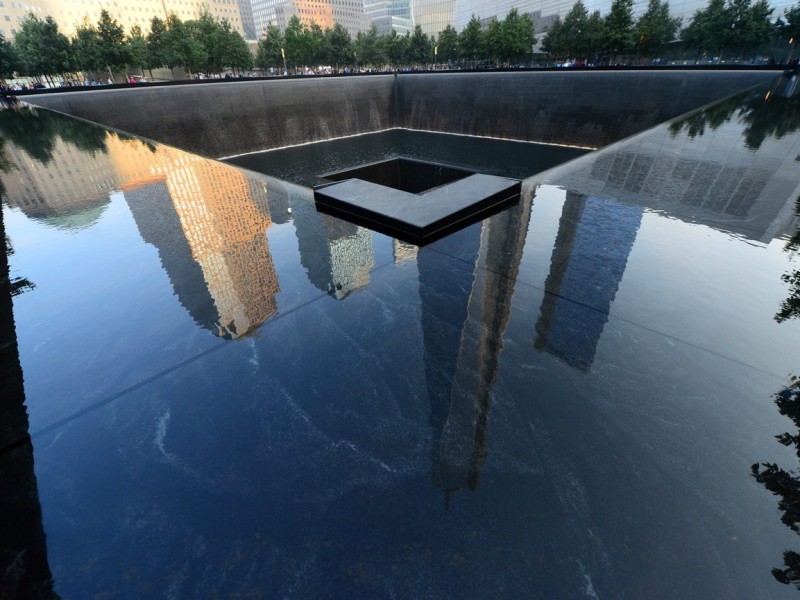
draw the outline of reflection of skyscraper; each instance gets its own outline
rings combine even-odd
[[[514,287],[530,216],[531,202],[530,197],[516,206],[420,250],[418,261],[426,371],[431,410],[431,418],[436,438],[432,455],[434,484],[449,495],[466,487],[474,490],[478,484],[479,472],[487,456],[488,419],[492,389],[497,379],[503,344],[502,338],[509,318]],[[446,256],[475,257],[475,267],[453,270],[453,259]]]
[[[550,272],[545,283],[545,293],[536,327],[537,335],[535,347],[562,359],[572,366],[588,371],[592,364],[597,346],[625,269],[643,214],[643,208],[567,193],[551,261]]]
[[[200,266],[193,258],[191,249],[181,227],[180,219],[175,209],[166,184],[159,182],[124,191],[124,196],[143,240],[157,248],[162,266],[166,272],[180,303],[189,313],[198,325],[214,332],[217,328],[218,315]]]
[[[296,229],[301,261],[307,272],[309,279],[314,286],[338,299],[342,299],[354,291],[369,284],[369,273],[375,264],[371,232],[363,227],[318,212],[310,195],[291,203],[293,219]]]
[[[267,243],[266,231],[271,222],[264,210],[265,202],[259,208],[252,200],[252,181],[238,170],[191,154],[160,146],[153,151],[140,142],[114,139],[108,142],[109,153],[114,159],[125,195],[143,238],[158,248],[160,257],[180,300],[196,321],[222,337],[235,338],[249,333],[277,311],[275,296],[279,290],[277,278]],[[205,284],[201,290],[201,276]]]
[[[0,477],[3,487],[0,505],[0,597],[42,599],[59,598],[52,590],[52,579],[47,557],[46,542],[34,468],[33,448],[28,432],[28,419],[24,402],[23,378],[19,358],[13,314],[7,255],[4,247],[0,253]],[[0,239],[5,239],[2,214],[0,210]]]

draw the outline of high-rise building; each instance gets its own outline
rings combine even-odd
[[[252,9],[256,32],[262,37],[270,25],[276,25],[279,29],[284,30],[293,16],[297,16],[303,24],[310,25],[313,21],[325,29],[339,22],[347,31],[354,38],[358,32],[367,30],[371,24],[369,18],[364,11],[363,0],[252,0]]]
[[[388,34],[393,30],[399,34],[404,35],[411,32],[414,28],[411,9],[411,0],[364,0],[364,10],[379,34],[384,35]]]
[[[19,23],[31,12],[41,18],[52,16],[62,33],[70,37],[85,20],[94,24],[99,20],[101,10],[106,9],[112,18],[117,20],[128,33],[133,25],[139,25],[144,31],[148,30],[151,19],[155,16],[165,19],[172,12],[183,20],[196,19],[205,11],[220,20],[226,19],[235,31],[245,35],[242,7],[249,11],[249,0],[140,0],[126,4],[119,0],[109,2],[105,0],[28,0],[18,2],[14,0],[3,0],[0,9],[0,34],[12,39],[19,29]],[[252,13],[247,11],[247,19],[251,18]]]

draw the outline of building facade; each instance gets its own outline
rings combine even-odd
[[[96,23],[100,17],[101,10],[105,9],[128,33],[133,25],[139,25],[143,31],[148,31],[151,19],[155,16],[164,19],[172,12],[182,20],[197,19],[205,10],[218,20],[227,20],[235,31],[245,36],[241,6],[237,0],[139,0],[135,2],[126,0],[27,0],[20,2],[13,0],[0,0],[0,34],[11,40],[19,29],[21,22],[30,12],[41,18],[51,16],[58,25],[61,32],[70,37],[83,22]],[[250,7],[249,0],[240,0],[246,9]]]

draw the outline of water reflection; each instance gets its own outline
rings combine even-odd
[[[775,463],[757,463],[752,466],[752,474],[757,481],[779,498],[778,506],[781,513],[781,521],[795,532],[800,534],[800,480],[796,473],[784,470]],[[794,447],[798,458],[800,458],[800,381],[796,376],[789,385],[774,396],[774,400],[781,414],[791,419],[798,430],[794,433],[785,432],[775,437],[782,445]],[[772,573],[776,580],[785,584],[794,584],[800,591],[800,554],[787,549],[784,553],[784,568],[773,568]]]
[[[588,371],[593,362],[596,349],[621,280],[642,219],[643,209],[568,192],[566,198],[551,259],[550,271],[545,283],[545,292],[536,326],[535,349],[545,351],[584,371]]]
[[[28,432],[28,418],[12,308],[12,295],[21,289],[10,280],[7,254],[0,252],[0,480],[3,486],[0,504],[0,597],[11,598],[51,599],[60,597],[53,591],[52,576],[47,557],[46,541],[34,467],[33,447]],[[0,213],[0,234],[5,238],[2,213]]]
[[[474,490],[478,488],[480,471],[487,457],[488,427],[492,394],[498,375],[504,335],[510,315],[512,298],[530,217],[532,200],[530,195],[514,207],[442,239],[420,250],[417,258],[420,286],[422,329],[425,352],[424,360],[434,439],[432,455],[434,485],[445,492],[446,507],[452,495],[464,489]],[[447,255],[460,257],[466,261],[463,268],[453,269],[452,260]]]
[[[784,301],[774,319],[779,323],[795,318],[800,317],[800,270],[795,270],[785,273],[782,277],[783,281],[790,285],[789,296]],[[800,251],[800,228],[798,228],[785,246],[785,250],[794,255]],[[800,196],[796,201],[796,214],[800,219]]]
[[[740,122],[744,124],[743,133],[745,144],[749,149],[758,150],[767,138],[781,138],[800,129],[800,77],[796,72],[779,78],[766,89],[762,87],[743,94],[737,95],[691,114],[684,118],[674,121],[670,126],[670,131],[674,137],[685,128],[691,139],[704,134],[707,127],[716,132],[723,124],[732,120],[735,115]]]
[[[109,153],[117,169],[120,186],[143,240],[155,246],[178,299],[197,324],[226,339],[238,338],[251,332],[277,312],[276,296],[280,288],[265,233],[271,224],[265,190],[240,172],[215,162],[162,146],[153,151],[138,141],[108,140]]]
[[[315,205],[307,197],[295,198],[291,205],[302,264],[306,270],[309,280],[315,287],[337,299],[344,299],[351,293],[366,286],[370,280],[369,274],[375,265],[372,235],[369,230],[325,214],[318,212]]]

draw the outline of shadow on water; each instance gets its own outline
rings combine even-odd
[[[800,74],[783,75],[769,86],[760,86],[753,90],[739,94],[677,120],[670,125],[670,132],[675,138],[684,128],[691,139],[704,135],[706,128],[716,131],[720,126],[736,117],[744,124],[743,134],[745,145],[752,150],[757,150],[768,137],[781,138],[800,129]]]
[[[33,286],[26,279],[11,281],[9,274],[8,254],[14,252],[4,232],[2,213],[0,213],[0,233],[6,241],[6,252],[0,252],[0,480],[4,486],[0,499],[0,598],[54,599],[59,597],[53,590],[53,581],[47,557],[46,538],[43,526],[35,472],[33,447],[30,437],[23,382],[12,307],[12,297]]]

